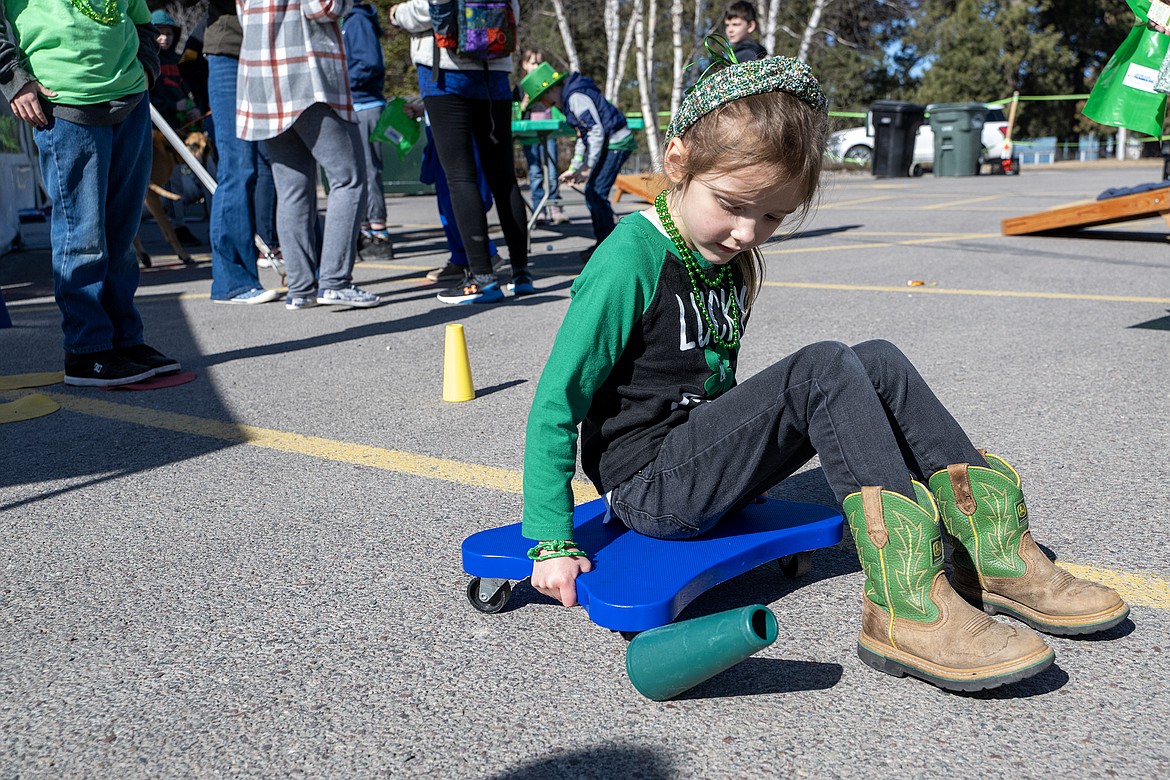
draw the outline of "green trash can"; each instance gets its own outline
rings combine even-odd
[[[947,103],[927,105],[929,122],[934,138],[934,167],[933,172],[935,176],[972,176],[978,174],[983,149],[982,132],[988,109],[981,103]]]

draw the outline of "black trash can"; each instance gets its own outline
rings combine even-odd
[[[972,176],[978,174],[983,151],[982,132],[988,109],[980,103],[948,103],[928,105],[930,123],[934,139],[934,176]]]
[[[870,106],[874,134],[874,153],[872,172],[875,177],[886,178],[910,177],[916,135],[925,118],[925,106],[902,101],[877,101]]]

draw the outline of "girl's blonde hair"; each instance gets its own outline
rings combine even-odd
[[[802,192],[800,206],[784,227],[788,236],[797,230],[811,211],[819,183],[826,140],[827,116],[791,93],[775,91],[746,96],[721,105],[701,117],[682,134],[686,152],[678,167],[682,177],[671,188],[671,197],[681,194],[696,177],[708,174],[720,175],[750,168],[774,169],[777,179],[788,181]],[[732,261],[741,272],[746,286],[745,312],[750,308],[759,292],[765,270],[763,257],[758,247],[735,256]]]

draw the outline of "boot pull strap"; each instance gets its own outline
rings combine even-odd
[[[977,505],[972,493],[968,471],[968,464],[960,463],[947,466],[948,475],[950,479],[954,494],[957,508],[964,514],[970,516],[975,513]]]
[[[867,535],[876,547],[880,549],[885,547],[889,539],[889,534],[884,521],[884,512],[881,499],[882,488],[875,486],[862,486],[861,492]]]

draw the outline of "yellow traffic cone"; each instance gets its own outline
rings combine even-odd
[[[475,393],[463,327],[461,324],[447,324],[445,334],[445,356],[444,367],[443,400],[449,402],[463,402],[475,399]]]

